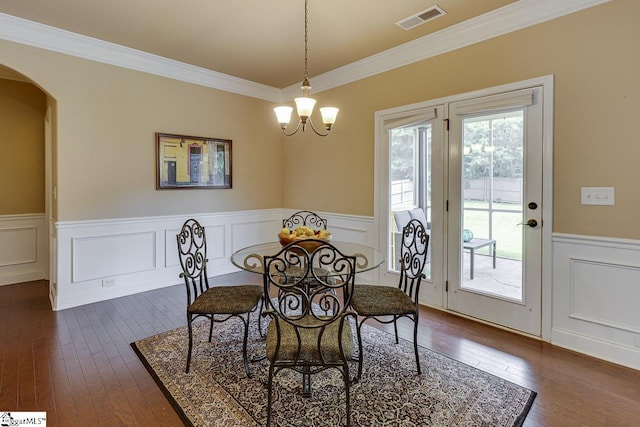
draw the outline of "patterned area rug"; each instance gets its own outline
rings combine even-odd
[[[422,375],[417,376],[412,344],[403,340],[396,346],[394,336],[365,324],[363,331],[365,362],[361,381],[351,387],[352,426],[521,426],[536,396],[535,392],[424,348],[420,349]],[[246,378],[241,357],[241,325],[237,319],[215,324],[212,343],[207,342],[208,322],[199,322],[194,329],[194,348],[190,373],[184,374],[188,338],[186,326],[132,343],[133,348],[188,426],[265,426],[267,393],[266,386],[268,361],[251,363],[253,378]],[[287,370],[277,375],[274,384],[273,422],[278,426],[340,426],[346,424],[343,382],[337,370],[332,369],[313,376],[313,397],[305,398],[300,395],[301,375]],[[250,334],[249,355],[264,354],[264,341],[259,338],[256,326]],[[354,362],[350,367],[353,377],[358,367]]]

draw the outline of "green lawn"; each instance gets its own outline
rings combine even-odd
[[[487,202],[471,201],[465,201],[464,219],[463,228],[471,230],[475,238],[494,238],[497,242],[497,256],[521,260],[522,258],[522,239],[523,227],[519,224],[522,220],[522,215],[519,211],[511,212],[493,212],[492,235],[489,235],[489,211],[474,211],[467,208],[488,208]],[[518,205],[499,203],[493,203],[493,209],[510,210],[520,209]],[[488,249],[481,249],[478,253],[488,253]]]

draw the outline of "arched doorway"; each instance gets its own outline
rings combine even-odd
[[[0,143],[0,186],[3,202],[0,206],[0,285],[52,278],[50,267],[50,235],[49,228],[53,218],[52,187],[52,149],[54,142],[53,122],[54,112],[51,98],[29,78],[9,68],[0,65],[0,128],[4,130]]]

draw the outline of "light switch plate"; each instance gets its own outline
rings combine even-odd
[[[581,201],[582,205],[615,205],[614,194],[614,187],[581,187]]]

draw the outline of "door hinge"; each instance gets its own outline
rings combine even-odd
[[[448,292],[448,281],[449,280],[445,281],[445,292]]]
[[[444,119],[445,126],[445,130],[448,131],[449,131],[449,119]]]

